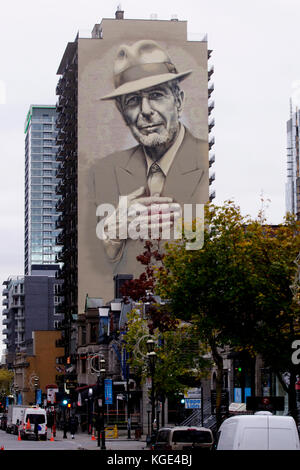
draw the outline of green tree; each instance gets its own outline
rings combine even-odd
[[[181,321],[172,316],[167,305],[156,301],[154,294],[156,279],[154,275],[156,270],[162,268],[163,256],[160,252],[159,243],[146,242],[144,252],[136,258],[145,266],[145,270],[138,279],[127,281],[123,287],[123,293],[125,301],[131,299],[142,304],[140,310],[134,309],[128,316],[125,339],[126,349],[130,356],[129,362],[131,369],[135,371],[135,375],[142,381],[150,375],[145,358],[147,352],[146,347],[146,339],[150,336],[155,340],[157,359],[155,370],[154,382],[157,400],[158,396],[164,402],[165,398],[182,393],[189,388],[200,384],[201,378],[207,375],[211,361],[203,357],[208,351],[199,341],[196,328],[188,322]]]
[[[13,372],[3,368],[1,368],[0,371],[0,391],[2,395],[6,395],[10,393],[10,388],[13,381],[14,376]]]
[[[157,328],[153,329],[149,329],[149,318],[142,318],[141,313],[134,308],[128,316],[127,331],[124,339],[126,342],[126,349],[129,354],[129,363],[131,368],[143,383],[150,374],[146,358],[147,351],[146,342],[150,337],[155,340],[155,350],[157,357],[154,379],[155,399],[160,398],[163,402],[166,397],[176,396],[185,392],[188,388],[198,386],[201,382],[201,378],[205,377],[209,371],[210,361],[202,357],[208,352],[200,343],[195,327],[189,323],[181,322],[172,330],[165,330],[162,332]]]
[[[223,347],[228,345],[237,350],[244,350],[253,356],[261,354],[266,364],[272,366],[277,374],[292,370],[290,358],[291,340],[298,327],[299,310],[293,299],[290,287],[295,270],[294,260],[300,249],[299,223],[289,216],[280,226],[267,227],[261,213],[255,221],[246,216],[242,216],[240,208],[229,200],[221,207],[210,205],[206,206],[206,223],[204,235],[204,245],[201,250],[193,251],[186,250],[184,241],[168,244],[163,262],[164,266],[157,270],[156,293],[170,300],[169,309],[175,317],[191,322],[197,329],[200,340],[210,348],[213,359],[217,367],[217,425],[221,422],[220,408],[221,392],[223,380],[223,360],[220,352]],[[293,394],[293,375],[289,394]]]

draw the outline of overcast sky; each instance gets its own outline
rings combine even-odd
[[[279,223],[283,220],[285,208],[286,152],[286,124],[290,111],[290,96],[294,96],[294,105],[299,95],[300,65],[300,37],[299,33],[300,5],[299,0],[174,0],[154,0],[150,1],[124,0],[121,5],[127,19],[150,19],[151,14],[156,14],[158,19],[168,20],[175,14],[179,20],[187,20],[190,38],[196,38],[208,33],[208,47],[214,51],[210,61],[214,66],[215,72],[213,78],[215,89],[212,96],[215,102],[214,116],[216,124],[214,129],[216,162],[214,168],[217,177],[214,186],[217,196],[214,202],[219,205],[231,197],[240,205],[243,213],[255,217],[261,205],[261,195],[269,202],[266,214],[270,223]],[[95,23],[99,23],[102,18],[113,18],[119,2],[92,0],[12,0],[2,4],[0,19],[0,38],[1,50],[0,73],[0,160],[1,169],[0,202],[1,219],[0,242],[0,283],[10,275],[23,274],[24,238],[24,123],[30,104],[56,104],[55,88],[58,78],[56,72],[67,43],[74,40],[78,31],[90,33]]]

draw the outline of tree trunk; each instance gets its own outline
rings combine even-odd
[[[212,351],[212,355],[217,368],[216,379],[216,420],[217,428],[218,430],[222,422],[221,404],[221,400],[223,385],[223,360],[222,356],[218,353],[217,349],[214,344],[211,348]]]
[[[290,380],[288,392],[288,403],[289,411],[290,415],[294,418],[297,425],[299,424],[298,421],[298,413],[296,395],[295,382],[296,384],[296,375],[294,371],[290,371]]]
[[[288,395],[288,407],[289,413],[295,420],[298,426],[299,424],[299,419],[297,406],[296,389],[295,390],[296,375],[295,371],[290,370],[290,380],[289,385],[286,384],[282,378],[281,374],[280,372],[276,372],[276,376],[277,376],[281,384],[283,389]]]

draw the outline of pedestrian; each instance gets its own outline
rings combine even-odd
[[[34,425],[34,432],[36,440],[37,441],[39,440],[38,433],[38,423],[36,418]]]
[[[69,427],[72,439],[74,439],[74,436],[76,432],[77,428],[77,419],[75,415],[71,415],[73,416],[70,416],[69,425]]]

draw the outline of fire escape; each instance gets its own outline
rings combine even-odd
[[[78,313],[77,294],[78,289],[77,282],[77,147],[77,97],[78,89],[77,80],[78,72],[77,49],[77,41],[68,44],[57,74],[62,75],[57,85],[56,92],[58,99],[56,106],[58,115],[56,124],[58,129],[57,142],[58,150],[56,159],[59,164],[56,175],[59,181],[55,192],[61,197],[56,206],[57,211],[61,213],[56,223],[56,228],[61,230],[56,240],[58,245],[62,245],[62,249],[57,255],[56,261],[62,266],[57,276],[64,281],[62,295],[64,299],[63,303],[58,307],[58,312],[64,314],[64,319],[61,325],[63,341],[65,349],[65,357],[57,358],[57,362],[64,365],[66,374],[64,379],[68,380],[68,372],[72,375],[72,366],[76,364],[75,350],[76,344],[75,338],[76,332],[75,327]]]

